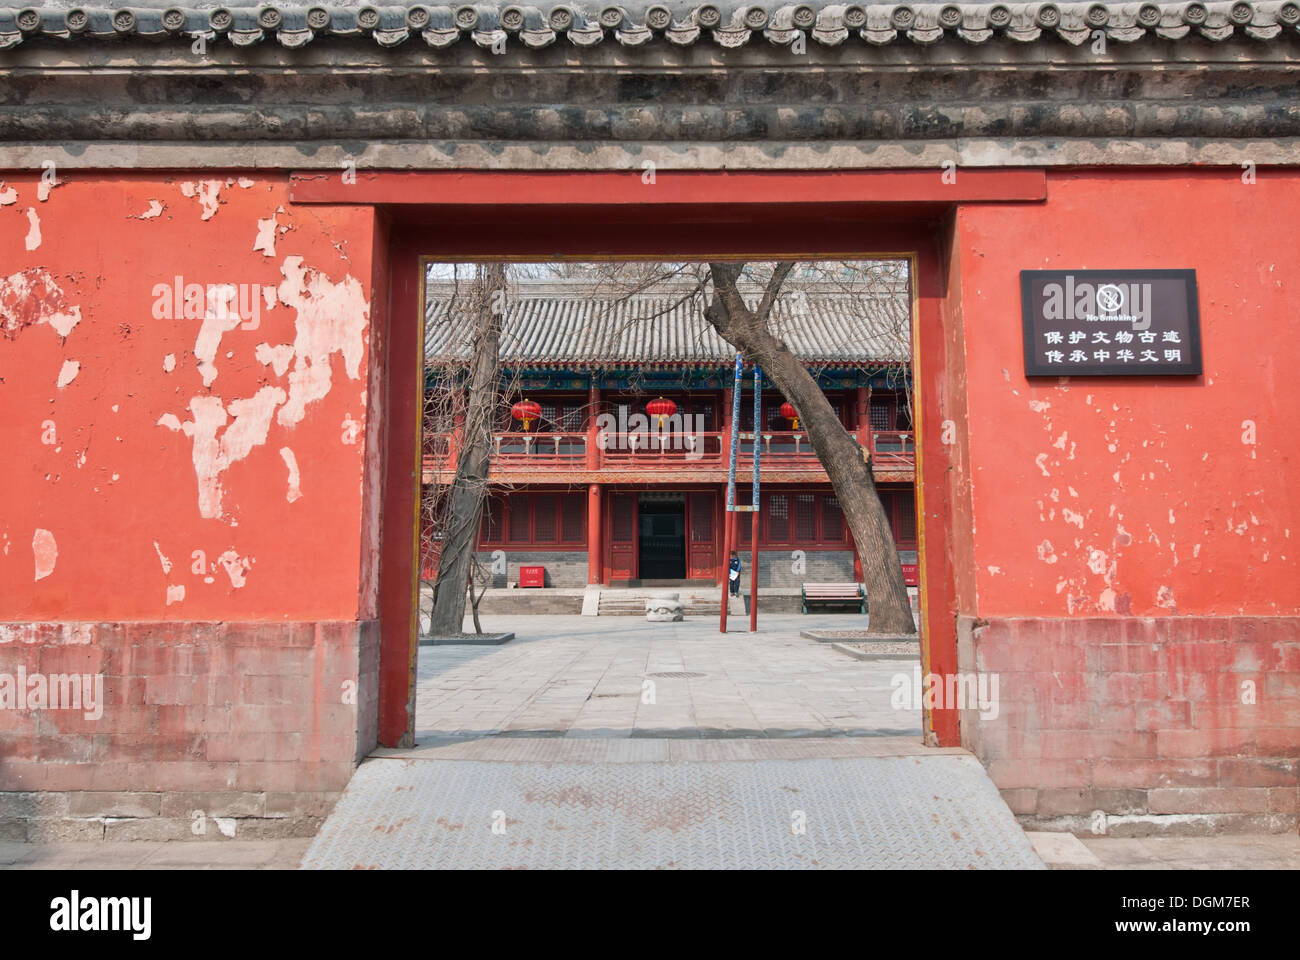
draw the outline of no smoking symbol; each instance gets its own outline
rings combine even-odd
[[[1100,311],[1113,314],[1121,308],[1124,298],[1123,291],[1115,285],[1107,284],[1098,288],[1096,296]]]

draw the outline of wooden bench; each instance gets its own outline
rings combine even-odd
[[[802,588],[802,612],[807,615],[810,603],[816,603],[840,605],[858,605],[862,614],[867,614],[867,598],[861,586],[856,583],[803,583]]]

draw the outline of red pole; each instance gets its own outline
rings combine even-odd
[[[742,354],[736,353],[733,383],[730,393],[732,408],[730,435],[728,446],[728,480],[726,494],[726,512],[724,516],[724,557],[727,568],[722,588],[722,599],[720,613],[720,632],[725,633],[727,629],[727,619],[729,600],[730,566],[730,553],[734,542],[733,524],[734,518],[736,462],[739,445],[738,439],[740,404],[740,391],[743,368]]]
[[[724,575],[722,588],[720,614],[720,632],[725,634],[727,630],[727,622],[729,601],[730,567],[730,555],[732,547],[732,520],[735,516],[734,512],[724,509]]]
[[[758,505],[754,504],[753,511],[751,515],[751,588],[750,611],[750,632],[757,632],[758,598],[758,556],[759,520]]]

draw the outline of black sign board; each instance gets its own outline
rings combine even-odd
[[[1021,272],[1022,308],[1026,376],[1106,376],[1199,375],[1202,371],[1195,270],[1026,270]]]

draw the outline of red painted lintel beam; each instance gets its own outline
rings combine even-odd
[[[1036,169],[956,170],[953,182],[945,182],[942,169],[919,170],[825,171],[658,171],[653,183],[644,183],[642,171],[356,171],[355,182],[345,182],[344,172],[298,172],[291,175],[291,201],[304,204],[423,205],[606,206],[683,206],[768,203],[809,204],[1029,202],[1046,200],[1046,173]]]

